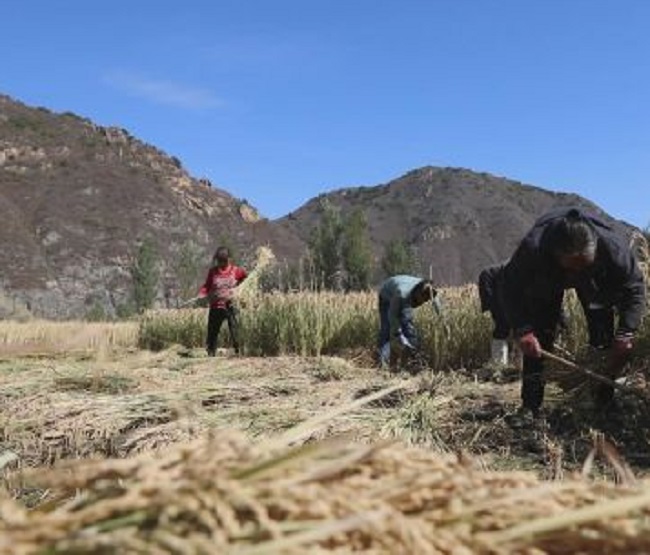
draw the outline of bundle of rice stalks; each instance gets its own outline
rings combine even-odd
[[[197,436],[199,431],[202,429],[202,425],[191,419],[187,418],[183,418],[178,420],[141,428],[135,430],[126,437],[119,449],[120,455],[128,455],[154,451],[170,445],[189,441]]]
[[[646,283],[650,286],[650,246],[644,234],[635,230],[632,234],[630,240],[630,247],[635,254],[640,267],[646,279]]]
[[[96,393],[121,394],[128,392],[135,387],[135,380],[128,375],[94,372],[90,374],[62,376],[56,378],[54,384],[55,389],[62,391],[87,391]]]
[[[562,355],[554,354],[548,354],[550,366],[547,376],[548,380],[554,382],[564,391],[568,393],[576,400],[593,397],[595,388],[602,384],[609,384],[629,397],[634,397],[650,409],[650,394],[644,371],[631,365],[626,366],[623,375],[609,376],[607,371],[609,352],[586,347],[575,357],[571,357],[570,353],[560,350]]]
[[[259,291],[259,281],[264,271],[275,259],[275,255],[269,247],[261,246],[256,249],[255,263],[252,271],[248,272],[248,277],[234,291],[234,297],[240,301],[255,296]]]
[[[313,367],[309,369],[311,374],[319,381],[325,382],[330,381],[337,381],[342,379],[346,376],[352,375],[356,369],[354,365],[348,361],[342,358],[321,356],[316,358]]]
[[[122,444],[129,439],[131,434],[140,428],[166,423],[174,419],[176,415],[166,400],[152,395],[132,394],[119,397],[101,394],[90,397],[70,392],[47,392],[12,400],[6,411],[12,417],[0,420],[0,433],[4,444],[20,453],[23,464],[30,466],[53,462],[59,459],[89,456],[93,455],[116,456],[122,453]],[[134,450],[134,439],[128,450]]]
[[[545,363],[547,368],[546,375],[547,380],[556,384],[559,388],[565,392],[580,395],[589,391],[592,383],[588,376],[579,371],[573,370],[566,365],[554,360],[547,360]],[[604,375],[604,371],[607,363],[607,352],[596,350],[592,348],[584,348],[574,355],[565,350],[560,347],[556,347],[556,354],[568,361],[576,364],[581,367],[596,373]]]
[[[253,447],[236,434],[224,432],[152,455],[144,454],[130,460],[80,462],[23,476],[27,480],[51,489],[50,497],[31,513],[9,500],[0,501],[0,553],[24,554],[31,553],[301,553],[335,552],[398,553],[568,553],[579,552],[638,553],[648,551],[647,523],[650,484],[621,488],[574,479],[563,483],[545,484],[525,473],[489,473],[478,471],[468,460],[385,444],[359,446],[334,439],[293,448],[287,446],[313,433],[316,425],[312,421]],[[351,403],[356,407],[395,391],[395,386]],[[318,415],[316,422],[327,423],[334,415]]]
[[[542,482],[528,472],[482,472],[466,459],[391,444],[357,445],[336,439],[268,452],[268,445],[252,446],[239,436],[226,431],[154,455],[144,454],[128,460],[80,462],[24,477],[52,490],[48,502],[29,512],[7,498],[0,503],[0,553],[16,555],[35,553],[175,553],[208,554],[345,553],[508,554],[582,553],[593,552],[617,554],[646,553],[650,548],[647,522],[650,517],[650,480],[626,487],[574,478],[561,482]]]

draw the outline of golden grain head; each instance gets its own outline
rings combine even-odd
[[[332,439],[268,451],[263,446],[248,443],[240,434],[222,430],[200,439],[152,454],[144,453],[127,460],[78,461],[60,469],[26,473],[25,478],[48,488],[53,501],[39,510],[30,512],[7,498],[0,503],[0,553],[56,553],[133,552],[137,548],[149,552],[229,552],[241,554],[357,552],[379,554],[406,553],[535,553],[579,552],[640,553],[647,549],[646,529],[650,511],[650,482],[639,482],[633,489],[572,477],[560,482],[542,482],[530,472],[482,472],[466,457],[408,448],[392,442],[367,445]]]

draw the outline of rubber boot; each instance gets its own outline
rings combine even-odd
[[[508,363],[508,344],[507,340],[493,339],[491,343],[491,359],[492,363],[501,366],[506,366]]]

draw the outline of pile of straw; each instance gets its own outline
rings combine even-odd
[[[37,509],[29,512],[8,498],[0,501],[0,553],[4,555],[82,553],[156,553],[203,554],[350,553],[495,554],[596,553],[625,554],[650,552],[650,481],[636,484],[631,477],[625,487],[576,477],[563,482],[540,482],[533,474],[520,472],[485,472],[465,458],[390,444],[361,445],[334,438],[293,448],[277,439],[253,446],[236,433],[224,431],[179,447],[126,459],[68,463],[53,470],[28,473],[22,479],[50,490],[49,498]]]
[[[646,279],[646,283],[650,286],[650,246],[644,234],[638,231],[634,231],[631,236],[630,241],[630,246],[635,254],[640,267]]]
[[[175,419],[174,411],[166,400],[155,395],[133,394],[118,396],[100,394],[90,397],[80,393],[58,392],[44,392],[7,401],[7,411],[1,420],[3,445],[22,453],[21,458],[23,464],[31,466],[53,462],[61,458],[83,457],[95,455],[112,456],[139,450],[134,432],[141,428],[148,428],[148,436],[140,438],[147,444],[153,441],[152,434],[156,433],[151,427],[168,423]],[[184,439],[189,437],[176,430],[174,436]],[[170,433],[168,429],[160,431],[163,440]],[[128,439],[128,446],[124,452],[124,444]]]

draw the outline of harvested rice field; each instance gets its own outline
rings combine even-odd
[[[650,552],[650,428],[647,405],[639,397],[618,395],[619,411],[606,415],[592,407],[589,396],[549,383],[545,425],[517,421],[519,378],[517,370],[465,369],[449,372],[390,373],[376,370],[365,357],[235,357],[224,351],[209,359],[202,350],[176,346],[155,353],[120,344],[49,351],[39,347],[15,349],[0,356],[0,467],[0,554],[127,553],[215,554],[326,553],[643,553]]]

